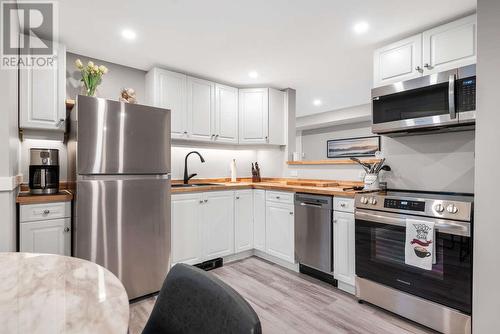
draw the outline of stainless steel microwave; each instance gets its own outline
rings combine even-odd
[[[392,136],[415,134],[420,132],[468,130],[474,128],[476,113],[476,69],[474,64],[455,69],[372,89],[372,132],[377,134],[394,135]]]

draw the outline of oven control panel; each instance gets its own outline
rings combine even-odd
[[[402,210],[417,211],[424,212],[425,210],[425,202],[421,201],[403,200],[394,199],[390,199],[386,198],[384,201],[384,207],[387,208]]]

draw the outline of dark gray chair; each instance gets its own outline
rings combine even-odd
[[[142,334],[191,334],[196,334],[253,333],[258,334],[262,333],[260,321],[254,310],[236,291],[213,275],[195,267],[183,264],[176,264],[170,271],[160,291],[150,317]]]

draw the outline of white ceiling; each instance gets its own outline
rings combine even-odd
[[[150,1],[114,0],[65,0],[59,2],[60,38],[66,44],[69,51],[141,69],[148,70],[155,65],[176,69],[240,86],[271,86],[279,88],[291,87],[297,90],[297,116],[306,115],[369,102],[372,74],[372,50],[381,44],[474,11],[476,6],[476,0],[261,0],[154,0]],[[367,21],[372,28],[361,37],[353,33],[353,24],[362,20]],[[122,40],[121,31],[125,27],[138,32],[134,42]],[[260,76],[256,79],[248,78],[249,70],[256,70]],[[318,107],[312,104],[313,99],[321,99],[324,103]]]

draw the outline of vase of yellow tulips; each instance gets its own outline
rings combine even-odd
[[[108,72],[108,68],[103,65],[99,65],[95,64],[90,60],[85,67],[79,58],[75,62],[75,66],[80,70],[82,77],[81,81],[83,82],[84,86],[84,94],[88,96],[95,96],[97,87],[102,81],[102,76]]]

